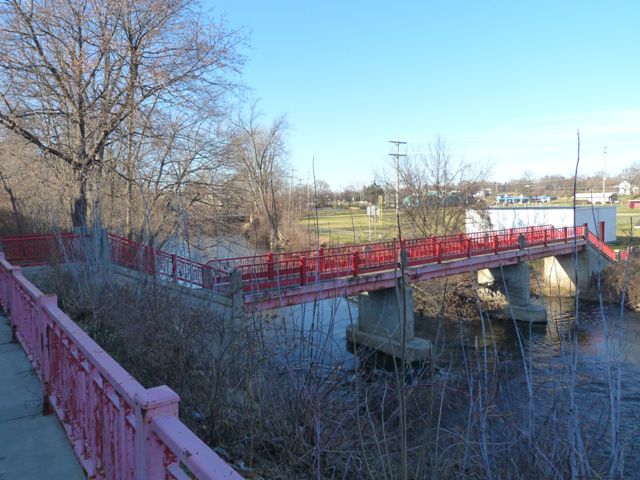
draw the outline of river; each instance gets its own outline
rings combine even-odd
[[[473,319],[431,318],[415,314],[416,335],[430,340],[433,344],[435,374],[431,385],[456,385],[464,389],[483,385],[493,392],[490,399],[482,400],[495,417],[518,419],[513,428],[521,436],[525,431],[538,442],[538,449],[552,461],[569,462],[568,458],[554,457],[571,443],[588,465],[583,469],[593,476],[607,473],[609,456],[616,456],[616,478],[640,478],[640,337],[640,314],[620,309],[619,305],[581,302],[578,306],[571,298],[556,299],[544,298],[549,322],[545,325],[534,325],[496,318],[486,313]],[[278,335],[274,337],[289,358],[331,371],[337,369],[348,372],[356,371],[357,361],[346,345],[346,327],[358,319],[358,301],[339,298],[286,308],[266,315]],[[467,398],[477,398],[474,393],[448,399],[444,425],[453,430],[463,424],[470,410]],[[503,426],[492,432],[496,437],[509,440],[511,433]],[[242,253],[253,253],[244,245]],[[234,245],[243,245],[239,239]]]
[[[612,430],[617,435],[615,444],[624,465],[623,478],[640,478],[640,414],[640,314],[621,310],[619,305],[600,305],[596,303],[579,303],[577,319],[575,299],[546,299],[548,325],[535,325],[494,318],[489,315],[473,319],[429,318],[415,314],[416,335],[433,341],[436,383],[462,384],[467,387],[471,375],[495,385],[494,407],[503,415],[515,414],[522,419],[521,429],[529,424],[540,442],[548,434],[562,444],[566,443],[568,414],[572,390],[577,421],[587,457],[596,471],[601,472],[607,461]],[[358,319],[358,303],[343,298],[283,309],[285,321],[298,340],[296,353],[319,366],[352,370],[357,363],[346,347],[345,327]],[[459,423],[467,415],[468,405],[452,401],[448,418],[451,423]],[[532,417],[527,421],[527,409]]]

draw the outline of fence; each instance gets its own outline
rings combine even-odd
[[[0,252],[0,305],[10,313],[10,322],[16,338],[22,345],[43,385],[45,401],[58,416],[81,464],[91,479],[175,479],[240,480],[240,476],[180,421],[178,417],[179,396],[166,386],[145,389],[63,312],[58,308],[56,295],[43,295],[21,272],[21,268],[12,266]]]
[[[388,270],[397,265],[401,250],[406,251],[408,266],[424,265],[518,249],[521,237],[527,246],[546,246],[551,243],[567,242],[575,238],[584,238],[613,262],[617,260],[616,252],[583,226],[557,228],[547,225],[443,236],[342,246],[306,251],[278,253],[214,260],[205,264],[110,234],[107,238],[110,261],[117,265],[138,270],[169,281],[213,290],[222,295],[231,295],[231,272],[238,272],[244,292],[256,292],[291,286],[303,286],[315,282]],[[8,259],[26,265],[42,264],[62,258],[80,260],[85,254],[78,234],[50,234],[18,237],[3,237],[2,242]]]
[[[586,226],[556,228],[552,226],[533,226],[502,230],[424,238],[326,248],[310,251],[277,254],[272,252],[262,255],[210,261],[206,265],[222,269],[222,264],[228,269],[241,272],[244,292],[254,292],[290,286],[303,286],[314,282],[393,269],[400,257],[401,249],[406,252],[408,266],[424,265],[518,249],[522,238],[527,246],[546,246],[553,243],[568,242],[575,238],[584,238]],[[589,240],[606,255],[611,249],[602,242],[596,243],[597,237],[589,235]]]
[[[176,283],[215,290],[222,294],[229,294],[230,272],[171,253],[108,233],[105,246],[100,245],[98,240],[94,238],[104,234],[103,230],[93,230],[87,233],[62,233],[4,236],[1,239],[6,259],[12,263],[22,266],[38,266],[68,261],[72,262],[85,260],[91,251],[90,247],[98,251],[102,248],[107,249],[110,261],[117,265],[136,270]]]

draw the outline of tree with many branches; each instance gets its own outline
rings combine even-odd
[[[72,209],[72,224],[78,228],[87,225],[87,192],[90,176],[97,167],[106,167],[105,148],[118,139],[117,132],[138,112],[147,112],[151,109],[170,112],[187,106],[191,108],[204,104],[219,104],[236,85],[235,79],[243,60],[237,49],[244,39],[238,32],[228,30],[222,23],[210,21],[191,0],[9,0],[0,7],[0,124],[39,148],[46,160],[67,164],[73,172],[76,191]],[[118,174],[126,176],[127,168],[118,170]]]

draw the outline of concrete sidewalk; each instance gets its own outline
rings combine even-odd
[[[86,477],[75,456],[71,446],[55,414],[43,416],[42,411],[43,400],[42,387],[30,364],[20,344],[11,342],[11,329],[5,316],[0,313],[0,480],[46,479],[82,479]]]

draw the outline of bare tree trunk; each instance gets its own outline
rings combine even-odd
[[[74,228],[85,228],[87,225],[87,194],[88,172],[88,167],[85,163],[80,172],[79,179],[79,192],[77,197],[74,202],[72,214],[72,224]]]
[[[5,175],[0,171],[0,181],[2,182],[4,190],[6,191],[9,197],[11,203],[13,216],[14,216],[15,224],[16,228],[19,233],[23,233],[23,230],[20,213],[18,207],[18,202],[13,190],[7,179]]]

